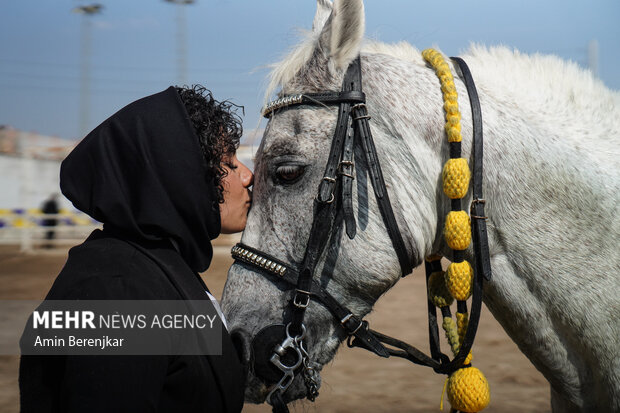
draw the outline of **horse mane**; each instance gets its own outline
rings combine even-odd
[[[535,119],[547,116],[545,123],[556,121],[558,129],[572,129],[578,131],[591,128],[595,124],[595,128],[615,134],[620,127],[620,92],[609,89],[589,71],[580,67],[574,62],[565,60],[553,55],[534,54],[530,55],[504,46],[487,47],[473,43],[462,56],[470,66],[477,86],[499,101],[518,106],[524,114]],[[311,61],[319,43],[320,33],[308,31],[302,34],[302,40],[280,61],[270,65],[272,70],[268,77],[268,85],[264,98],[267,103],[275,90],[293,81],[298,73]],[[418,49],[405,41],[391,44],[366,39],[362,45],[361,52],[368,54],[382,54],[423,67],[427,66]],[[582,134],[571,134],[576,137]]]
[[[498,98],[509,98],[534,112],[545,113],[552,111],[561,112],[569,110],[574,114],[588,112],[600,116],[602,111],[616,117],[620,116],[620,93],[609,89],[589,71],[582,68],[574,62],[565,60],[553,55],[534,54],[530,55],[504,46],[489,47],[473,44],[464,56],[465,61],[470,62],[478,85],[492,92]]]

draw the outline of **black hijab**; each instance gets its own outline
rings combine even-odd
[[[164,91],[133,102],[110,117],[85,137],[62,163],[60,175],[61,190],[74,206],[110,228],[139,240],[157,241],[171,239],[177,244],[180,253],[192,270],[199,272],[208,269],[213,253],[210,241],[219,235],[221,227],[215,184],[210,176],[196,135],[186,110],[174,86]]]

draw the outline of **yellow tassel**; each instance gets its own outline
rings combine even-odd
[[[490,390],[488,382],[480,370],[474,367],[468,367],[457,370],[449,376],[447,392],[448,398],[452,407],[463,412],[473,413],[478,412],[488,406],[490,399]]]
[[[443,411],[443,406],[444,394],[445,394],[449,378],[447,376],[444,382],[443,389],[441,394],[440,403],[440,411]]]

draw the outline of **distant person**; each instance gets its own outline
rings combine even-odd
[[[57,217],[45,217],[42,222],[42,226],[50,228],[45,232],[45,238],[46,242],[44,245],[45,248],[53,248],[53,241],[55,238],[55,232],[54,228],[57,224]],[[41,210],[43,214],[54,214],[54,215],[59,213],[58,202],[58,194],[54,192],[43,204]]]
[[[212,298],[198,273],[209,268],[213,253],[211,241],[221,233],[235,233],[244,229],[251,200],[252,172],[235,157],[242,131],[241,122],[232,104],[216,101],[209,91],[200,86],[189,88],[172,88],[129,104],[93,130],[62,163],[60,181],[62,192],[77,208],[103,224],[103,230],[95,230],[84,243],[71,249],[66,263],[47,295],[46,300],[208,300]],[[20,367],[21,412],[115,412],[179,412],[239,412],[243,407],[245,375],[228,332],[222,327],[222,355],[168,356],[22,356]]]

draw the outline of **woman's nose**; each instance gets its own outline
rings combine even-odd
[[[253,173],[252,172],[247,166],[240,162],[240,167],[242,168],[241,173],[241,177],[243,186],[246,187],[253,185],[254,177]]]

